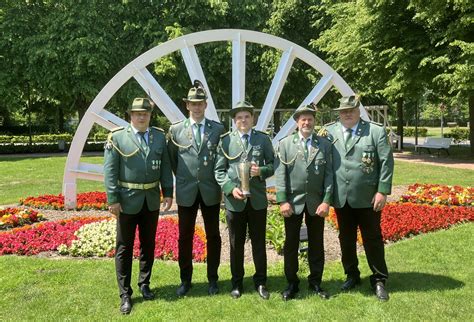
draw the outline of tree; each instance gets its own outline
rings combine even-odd
[[[408,100],[417,101],[427,88],[433,70],[420,68],[420,63],[430,46],[426,31],[413,18],[415,14],[413,8],[409,7],[409,1],[392,1],[386,0],[368,1],[341,1],[333,4],[329,1],[325,1],[326,6],[324,10],[332,17],[331,27],[311,43],[315,47],[327,53],[328,60],[340,73],[363,96],[368,96],[370,100],[376,100],[380,103],[390,102],[396,103],[398,120],[398,134],[402,136],[403,143],[403,118],[404,102]]]

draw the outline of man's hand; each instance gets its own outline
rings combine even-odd
[[[321,217],[327,217],[329,213],[330,204],[323,202],[318,207],[316,211],[316,215],[320,216]]]
[[[109,205],[108,209],[111,214],[115,217],[116,217],[122,212],[122,208],[120,204],[121,203],[117,203]]]
[[[293,211],[290,203],[289,202],[285,202],[280,204],[280,213],[285,217],[290,217],[293,213]]]
[[[251,177],[255,177],[260,176],[260,168],[256,162],[252,162],[251,164],[250,173]]]
[[[387,196],[379,192],[377,192],[374,196],[372,200],[373,210],[377,212],[382,210],[385,207],[386,203]]]
[[[163,200],[162,205],[163,211],[166,211],[170,209],[172,204],[172,198],[170,197],[164,197]]]
[[[241,189],[236,187],[236,188],[233,189],[232,192],[233,197],[238,200],[244,200],[246,198]]]

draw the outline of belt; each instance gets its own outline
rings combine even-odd
[[[137,183],[133,183],[123,182],[119,180],[118,183],[121,187],[132,189],[143,190],[151,189],[156,187],[159,185],[159,181],[154,182],[150,183],[143,183],[145,184]]]

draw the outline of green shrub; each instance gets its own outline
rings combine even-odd
[[[285,232],[284,221],[283,217],[280,213],[279,206],[268,207],[267,222],[266,239],[268,243],[270,243],[274,247],[278,254],[282,255],[284,245],[285,237]]]
[[[415,128],[413,127],[404,127],[403,130],[403,136],[406,137],[414,137],[415,135]],[[419,127],[418,130],[418,136],[425,137],[427,136],[428,129],[427,128]]]
[[[451,129],[450,133],[445,134],[444,137],[451,138],[452,138],[454,143],[457,144],[461,143],[461,142],[469,140],[469,129],[465,129],[457,127]]]

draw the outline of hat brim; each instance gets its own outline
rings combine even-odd
[[[359,104],[358,106],[341,106],[337,108],[333,109],[333,111],[351,110],[354,109],[359,108]]]
[[[297,121],[300,115],[306,114],[311,115],[316,118],[316,111],[298,111],[300,112],[296,112],[293,114],[293,118],[296,122]]]
[[[154,110],[152,109],[145,109],[142,108],[138,109],[128,109],[127,111],[128,113],[135,112],[150,112],[150,113]]]
[[[235,107],[230,110],[229,113],[233,119],[238,112],[246,111],[250,113],[252,115],[254,115],[254,111],[253,108],[249,107]]]
[[[200,99],[196,98],[192,99],[184,98],[182,100],[185,102],[199,102],[206,101],[206,99],[204,98]]]

